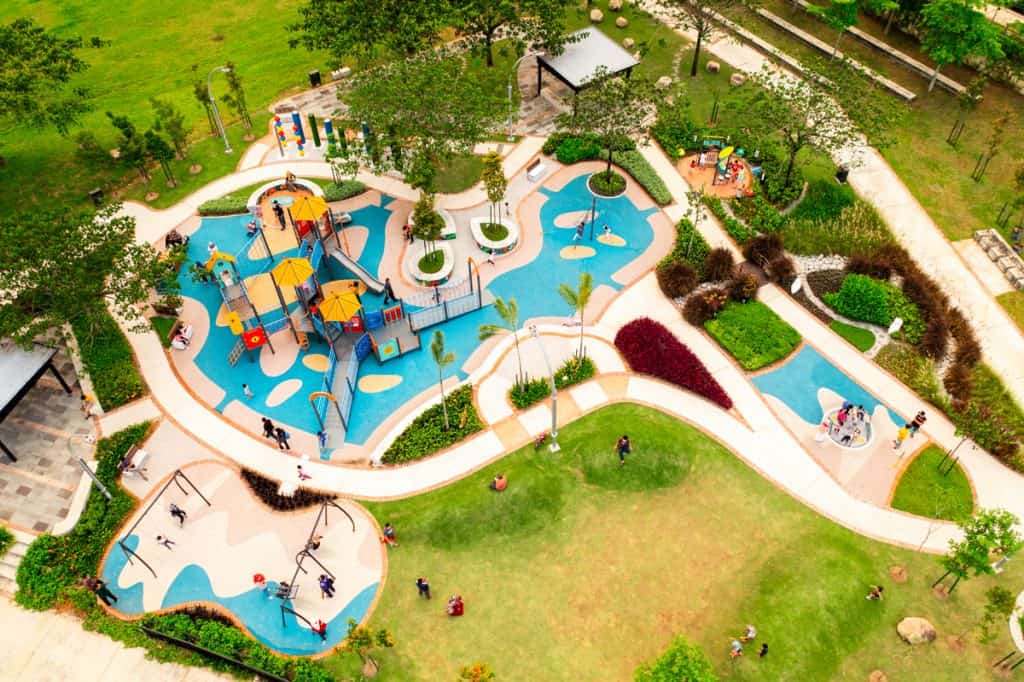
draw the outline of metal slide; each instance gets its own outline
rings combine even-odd
[[[367,271],[356,261],[352,259],[339,249],[336,248],[330,251],[330,256],[352,273],[367,286],[367,288],[377,294],[383,293],[384,289],[384,285]]]

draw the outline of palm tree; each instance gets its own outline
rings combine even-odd
[[[565,283],[562,283],[559,287],[559,293],[562,297],[575,311],[579,313],[580,321],[580,346],[578,356],[582,359],[584,350],[583,341],[584,337],[583,332],[584,312],[593,291],[593,278],[589,272],[585,272],[580,275],[578,286],[575,290]]]
[[[442,331],[438,330],[434,332],[430,346],[434,361],[438,364],[439,374],[439,385],[441,390],[442,406],[445,424],[445,430],[449,430],[449,421],[443,387],[443,374],[444,368],[453,362],[455,358],[454,352],[446,352],[445,345],[445,338]]]
[[[478,337],[481,341],[486,340],[498,334],[511,333],[513,337],[518,361],[518,370],[516,384],[524,383],[524,377],[522,369],[522,361],[518,341],[517,333],[519,326],[518,306],[515,298],[508,299],[507,303],[499,297],[494,300],[494,307],[497,312],[502,324],[485,324],[480,326]]]

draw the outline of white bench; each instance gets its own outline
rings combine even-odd
[[[535,182],[542,178],[546,173],[547,169],[545,164],[544,164],[538,159],[527,167],[527,179],[531,182]]]
[[[132,475],[136,476],[144,480],[148,480],[145,464],[149,456],[149,452],[133,445],[123,459],[121,465],[124,476]]]

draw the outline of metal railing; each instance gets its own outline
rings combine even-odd
[[[441,304],[415,311],[409,314],[410,327],[413,332],[418,332],[428,327],[439,324],[476,310],[482,307],[482,298],[479,291],[472,291],[456,298],[444,300]]]

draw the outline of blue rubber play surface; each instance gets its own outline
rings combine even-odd
[[[352,599],[336,617],[327,624],[326,641],[313,633],[291,613],[285,613],[283,623],[280,599],[268,597],[261,589],[254,588],[233,596],[220,596],[214,592],[206,572],[199,566],[193,564],[186,567],[177,575],[167,591],[160,608],[165,609],[192,602],[203,601],[218,604],[234,614],[257,640],[278,652],[291,655],[310,655],[325,651],[339,644],[347,631],[347,618],[353,618],[360,622],[369,608],[378,587],[378,582],[369,586]],[[143,586],[138,583],[126,589],[116,587],[118,578],[127,563],[126,553],[115,547],[110,553],[104,566],[102,578],[111,586],[118,598],[113,607],[125,615],[138,615],[143,613]],[[133,534],[124,541],[132,550],[138,546],[138,537]],[[276,588],[276,583],[268,582],[271,594]]]
[[[799,353],[780,367],[754,377],[752,381],[762,393],[774,396],[786,404],[804,421],[813,425],[821,424],[824,414],[818,396],[819,388],[829,389],[854,405],[861,405],[872,415],[877,406],[883,407],[893,422],[899,426],[906,422],[902,417],[863,388],[809,345],[805,344]]]
[[[589,211],[592,197],[586,186],[586,176],[578,177],[559,191],[539,190],[547,198],[540,211],[544,242],[535,260],[493,279],[488,288],[496,297],[517,298],[521,321],[538,316],[569,316],[572,312],[556,291],[563,282],[575,287],[582,272],[590,271],[595,287],[603,285],[621,289],[611,276],[646,250],[653,240],[653,230],[647,218],[658,209],[639,210],[627,197],[597,200],[596,234],[607,223],[626,246],[608,246],[587,236],[579,243],[596,251],[594,257],[571,260],[560,257],[560,250],[572,244],[573,229],[555,227],[554,220],[563,213]],[[358,375],[399,375],[402,380],[390,389],[371,394],[357,389],[345,441],[361,445],[395,409],[437,383],[437,369],[429,355],[429,338],[437,328],[445,333],[447,348],[456,353],[456,362],[448,368],[461,379],[467,375],[458,369],[479,345],[477,329],[482,324],[499,321],[492,305],[421,332],[421,349],[379,365],[371,355],[362,362]],[[222,410],[233,400],[245,401],[240,384],[248,383],[257,396],[265,396],[282,381],[296,378],[303,382],[301,388],[281,404],[269,408],[258,397],[248,404],[266,416],[315,433],[319,427],[307,400],[310,393],[319,389],[323,373],[310,371],[299,359],[283,375],[270,377],[244,358],[232,369],[225,358],[238,339],[227,328],[212,326],[210,336],[196,359],[202,372],[228,392],[216,409]],[[243,276],[270,269],[267,260],[250,261],[245,249],[247,215],[227,218],[204,218],[189,247],[190,260],[205,260],[207,240],[214,240],[222,252],[238,254],[238,266]],[[358,262],[370,273],[379,274],[391,198],[385,198],[381,206],[371,206],[351,212],[353,224],[368,227],[369,237]],[[202,301],[213,321],[222,302],[216,287],[192,283],[187,275],[183,277],[183,295]],[[352,277],[333,261],[318,272],[322,282]],[[382,308],[383,296],[368,292],[361,297],[366,310]],[[309,352],[327,354],[327,345],[313,342]],[[297,248],[280,256],[296,256]]]

